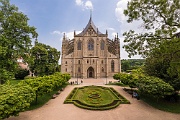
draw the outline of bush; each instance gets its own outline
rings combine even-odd
[[[29,70],[23,69],[18,69],[16,73],[15,74],[15,78],[18,79],[24,79],[28,74],[29,76]]]

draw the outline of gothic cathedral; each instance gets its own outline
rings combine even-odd
[[[107,30],[105,34],[101,33],[98,29],[94,24],[91,17],[87,25],[84,30],[80,33],[78,35],[74,30],[74,37],[72,40],[68,40],[65,35],[64,33],[64,35],[62,43],[62,47],[61,66],[61,72],[64,73],[68,73],[72,76],[70,77],[87,78],[101,78],[112,77],[115,73],[119,73],[121,71],[120,50],[120,39],[118,38],[118,34],[116,35],[114,39],[110,40],[108,37],[108,33]]]

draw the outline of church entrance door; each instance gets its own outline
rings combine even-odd
[[[94,78],[94,69],[91,67],[89,67],[87,71],[87,77],[90,78]]]

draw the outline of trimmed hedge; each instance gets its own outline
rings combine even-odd
[[[72,90],[70,94],[69,94],[64,102],[64,104],[73,104],[77,106],[78,107],[91,110],[106,110],[111,109],[116,107],[120,104],[127,104],[131,103],[117,92],[117,91],[112,88],[99,86],[86,86],[78,88],[77,87]],[[95,98],[89,97],[89,95],[90,93],[91,95],[91,91],[93,93],[102,94]],[[89,101],[95,101],[94,103]],[[105,97],[110,96],[107,98]],[[97,102],[98,100],[98,104]]]

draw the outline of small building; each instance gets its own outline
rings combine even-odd
[[[61,66],[61,72],[64,73],[68,73],[72,76],[70,77],[87,78],[102,78],[111,77],[115,74],[120,72],[121,71],[120,50],[120,40],[118,37],[118,33],[112,40],[108,38],[108,34],[107,29],[105,34],[99,31],[98,29],[94,24],[91,17],[90,17],[89,21],[85,28],[82,32],[78,34],[74,31],[74,38],[70,40],[71,39],[67,39],[65,33],[62,41],[62,45]]]

